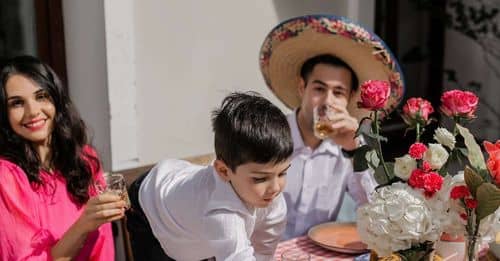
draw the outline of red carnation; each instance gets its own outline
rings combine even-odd
[[[430,173],[424,175],[423,178],[423,187],[425,191],[425,195],[430,197],[434,195],[435,193],[441,189],[443,182],[443,177],[438,174],[439,173],[434,172],[430,172]]]
[[[418,169],[414,169],[411,174],[409,180],[408,178],[408,183],[411,187],[416,188],[423,188],[424,186],[424,177],[426,174],[425,172],[420,169],[416,168]]]
[[[423,171],[425,172],[429,172],[432,168],[429,162],[425,161],[423,161],[422,166]]]
[[[409,154],[412,158],[417,159],[422,159],[423,156],[427,149],[427,148],[423,143],[417,142],[413,144],[412,144],[409,149]]]
[[[467,220],[468,216],[467,218],[467,214],[463,213],[461,213],[460,216],[463,220]]]
[[[478,203],[478,201],[474,199],[465,199],[465,204],[467,208],[471,209],[475,209],[477,207]]]
[[[453,187],[450,193],[450,197],[453,199],[461,199],[467,197],[471,195],[469,190],[467,186],[463,185],[459,185],[461,186],[457,186]]]
[[[361,96],[361,102],[358,102],[358,107],[367,109],[372,110],[378,110],[384,108],[388,99],[390,95],[390,85],[387,81],[377,80],[370,80],[365,82],[360,86]]]

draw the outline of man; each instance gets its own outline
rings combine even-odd
[[[288,182],[284,194],[288,209],[286,230],[283,239],[304,235],[312,226],[331,221],[336,221],[345,192],[349,193],[358,205],[365,203],[376,185],[371,171],[354,172],[351,158],[355,149],[359,147],[361,142],[355,135],[360,120],[370,112],[356,107],[359,100],[358,83],[373,79],[390,81],[392,90],[390,99],[385,109],[390,110],[398,104],[402,97],[403,83],[400,77],[401,73],[396,62],[381,40],[361,27],[343,18],[313,15],[293,18],[275,27],[266,38],[261,50],[261,70],[269,87],[286,105],[295,110],[288,117],[294,144],[294,151],[291,166],[288,172]],[[322,105],[329,105],[334,111],[330,126],[334,131],[329,134],[327,139],[322,140],[314,135],[313,122],[313,108]]]

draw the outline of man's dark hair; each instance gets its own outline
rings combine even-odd
[[[215,136],[215,151],[217,159],[224,161],[234,172],[239,165],[251,162],[263,164],[270,163],[278,163],[282,162],[290,157],[293,151],[293,143],[289,126],[286,117],[281,110],[255,92],[248,92],[246,93],[233,93],[229,95],[223,100],[220,108],[212,112],[212,125]]]
[[[307,83],[308,78],[312,72],[315,66],[319,64],[324,64],[344,68],[350,71],[351,75],[351,91],[356,91],[358,87],[359,81],[356,74],[352,68],[345,62],[339,58],[335,56],[328,54],[324,54],[315,56],[306,60],[302,66],[300,71],[300,75],[305,82]]]

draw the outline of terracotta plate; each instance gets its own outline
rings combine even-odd
[[[356,254],[364,253],[368,251],[367,246],[363,243],[361,241],[357,231],[355,223],[340,223],[332,222],[318,225],[311,228],[308,232],[308,236],[312,241],[318,245],[331,250],[343,253]]]

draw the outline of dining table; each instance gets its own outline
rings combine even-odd
[[[283,253],[287,251],[292,250],[309,254],[311,261],[327,261],[354,260],[354,258],[360,254],[355,255],[342,253],[333,251],[322,247],[316,244],[307,236],[302,236],[280,242],[275,252],[274,259],[276,261],[280,261],[283,259],[281,257]]]

